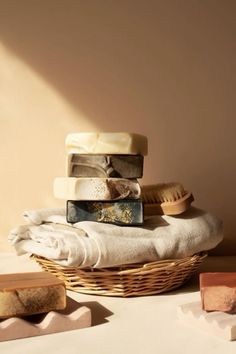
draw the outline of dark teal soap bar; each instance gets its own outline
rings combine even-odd
[[[112,223],[118,225],[143,225],[143,206],[141,200],[131,200],[109,201],[72,201],[68,200],[67,203],[67,222],[71,223],[75,223],[81,221],[92,221],[108,223]]]
[[[142,155],[116,155],[84,154],[69,154],[68,157],[68,176],[71,177],[116,177],[132,179],[135,178],[142,178],[143,174],[143,160],[144,160]]]

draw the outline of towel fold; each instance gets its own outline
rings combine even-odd
[[[64,266],[71,266],[83,268],[88,266],[96,268],[109,267],[118,265],[187,257],[196,253],[214,248],[223,239],[222,222],[210,213],[192,207],[186,212],[180,216],[156,216],[148,218],[142,227],[130,227],[87,221],[79,222],[73,225],[66,222],[65,209],[46,209],[34,210],[25,212],[24,216],[28,223],[12,230],[8,238],[10,243],[14,246],[17,254],[32,253],[48,258]]]

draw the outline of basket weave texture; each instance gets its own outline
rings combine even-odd
[[[31,256],[44,270],[52,273],[64,281],[67,289],[87,294],[124,297],[153,295],[169,291],[177,288],[184,284],[192,275],[197,269],[207,255],[204,251],[192,256],[180,259],[157,261],[144,264],[135,264],[109,268],[102,268],[98,269],[90,268],[83,269],[71,267],[64,267],[52,261],[36,255]]]

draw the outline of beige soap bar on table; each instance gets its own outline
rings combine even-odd
[[[64,282],[60,280],[52,274],[47,272],[32,272],[30,273],[2,274],[0,276],[0,319],[16,316],[24,316],[47,312],[54,310],[63,310],[66,306],[66,292]]]
[[[147,139],[144,135],[122,132],[105,133],[87,132],[80,133],[72,133],[67,135],[65,143],[67,152],[71,153],[90,154],[134,154],[147,155]]]
[[[103,200],[135,199],[140,198],[141,192],[140,186],[137,180],[135,179],[132,180],[119,178],[85,178],[63,177],[59,177],[54,180],[54,196],[57,198],[67,200],[86,200],[90,201]]]

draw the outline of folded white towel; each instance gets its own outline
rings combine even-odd
[[[114,266],[124,264],[155,261],[163,259],[183,258],[201,251],[212,249],[223,239],[222,224],[216,217],[204,211],[193,207],[180,216],[157,216],[148,218],[142,227],[132,227],[85,221],[71,225],[66,222],[65,209],[44,209],[25,212],[24,216],[29,223],[12,230],[9,236],[10,243],[15,247],[17,254],[32,253],[51,259],[64,266],[77,266],[82,268],[89,266],[97,268]]]

